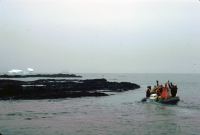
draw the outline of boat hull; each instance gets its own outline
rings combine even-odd
[[[146,98],[142,99],[142,102],[152,102],[164,104],[174,105],[178,103],[180,100],[180,98],[178,97],[170,97],[172,98],[164,99],[152,99]]]
[[[156,101],[156,102],[164,104],[177,104],[180,100],[180,98],[178,97],[171,97],[173,98],[165,99],[161,99]]]

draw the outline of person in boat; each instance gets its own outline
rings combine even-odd
[[[160,81],[156,80],[157,87],[159,87],[159,82]]]
[[[176,97],[177,92],[177,88],[178,90],[176,83],[174,86],[172,82],[169,83],[168,81],[168,83],[170,91],[170,96],[172,97]]]
[[[162,86],[163,85],[159,85],[159,81],[157,80],[156,79],[156,84],[152,90],[151,89],[151,94],[155,94],[160,95],[161,90]]]
[[[154,86],[151,90],[151,94],[156,94],[157,88],[158,88],[155,84]]]
[[[178,90],[177,85],[172,85],[171,90],[171,95],[172,97],[176,97],[177,91]]]
[[[149,98],[151,94],[151,86],[148,86],[146,92],[146,98]]]
[[[168,93],[168,97],[171,97],[171,89],[172,87],[170,82],[169,79],[167,83]]]
[[[169,97],[168,92],[167,82],[163,88],[162,87],[162,92],[160,96],[161,99],[167,99]]]
[[[156,90],[156,94],[159,96],[157,97],[161,96],[162,91],[163,87],[162,85],[159,85],[157,89]]]

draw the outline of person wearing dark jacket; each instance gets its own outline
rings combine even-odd
[[[148,86],[146,92],[146,98],[149,98],[151,94],[151,86]]]
[[[177,88],[178,89],[176,85],[172,85],[171,89],[171,93],[172,97],[176,97],[177,92]]]

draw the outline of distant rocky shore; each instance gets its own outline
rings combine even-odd
[[[140,88],[140,86],[136,84],[128,82],[110,82],[105,79],[99,79],[81,80],[77,79],[73,80],[65,79],[43,79],[32,81],[24,81],[14,80],[4,79],[0,79],[0,99],[2,100],[17,99],[55,99],[60,98],[75,97],[96,96],[108,96],[108,92],[121,92],[129,90],[133,90],[139,88]]]
[[[11,75],[13,74],[9,75],[8,74],[0,75],[0,78],[23,78],[38,77],[43,77],[52,78],[56,78],[61,77],[62,78],[69,77],[67,78],[72,77],[81,77],[81,76],[73,74],[64,74],[61,73],[57,74],[34,74],[20,75]]]

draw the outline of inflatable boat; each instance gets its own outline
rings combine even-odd
[[[143,97],[142,102],[152,102],[164,104],[174,105],[177,104],[180,100],[180,98],[178,96],[174,97],[170,97],[166,99],[159,99],[157,96],[157,94],[150,94],[152,95],[148,98],[144,98]]]

